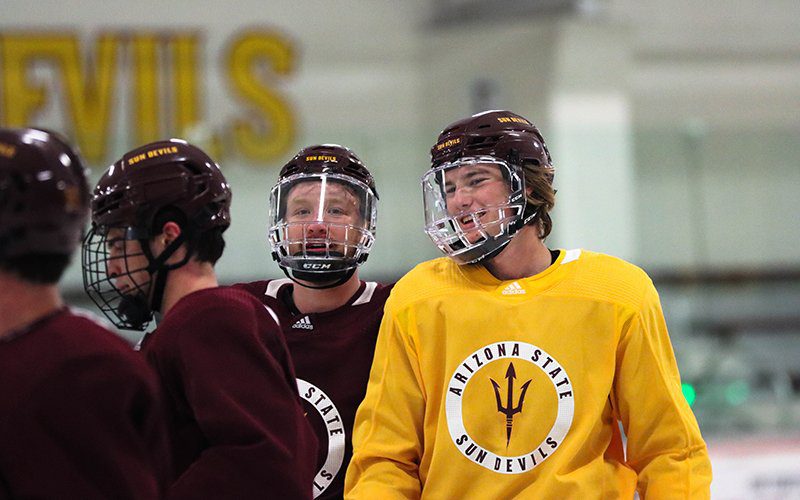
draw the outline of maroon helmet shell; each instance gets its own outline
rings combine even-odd
[[[281,180],[297,174],[336,173],[354,178],[367,185],[378,199],[378,194],[373,176],[364,164],[353,151],[348,148],[334,144],[325,144],[306,147],[298,152],[281,170],[279,176]]]
[[[196,229],[201,231],[214,227],[227,228],[230,224],[230,212],[231,194],[230,188],[218,165],[199,148],[179,139],[155,142],[130,151],[108,169],[99,181],[94,191],[91,204],[93,225],[100,227],[135,227],[149,232],[156,214],[163,208],[172,207],[182,212]]]
[[[83,163],[78,153],[61,136],[49,131],[29,128],[25,129],[0,129],[0,257],[12,257],[33,254],[71,254],[80,242],[89,208],[89,192]]]
[[[448,163],[463,157],[490,156],[519,166],[527,162],[551,166],[551,158],[542,136],[536,126],[523,117],[509,111],[500,110],[480,113],[452,123],[441,132],[436,143],[431,149],[431,167],[435,168],[444,163]]]

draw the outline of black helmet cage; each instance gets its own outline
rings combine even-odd
[[[270,192],[270,203],[268,236],[273,258],[290,278],[317,283],[338,282],[344,276],[349,277],[356,268],[367,260],[375,239],[377,220],[377,196],[373,188],[357,178],[345,174],[320,172],[293,174],[279,180]],[[343,185],[357,199],[360,224],[340,223],[323,220],[318,209],[316,219],[293,222],[287,220],[288,197],[293,188],[308,181],[321,183],[319,205],[325,204],[327,184]],[[309,227],[319,225],[325,226],[324,237],[309,237]],[[341,239],[333,239],[333,234],[341,234]]]
[[[120,229],[119,236],[109,237],[112,232],[104,228],[98,231],[98,226],[93,226],[87,234],[82,245],[82,261],[84,288],[91,299],[105,316],[118,328],[133,330],[145,330],[153,317],[153,308],[149,307],[154,269],[144,249],[149,249],[146,238],[140,239],[141,233],[134,228]],[[116,286],[115,281],[118,276],[127,276],[129,288],[122,290]],[[133,251],[131,241],[139,242],[139,250]],[[111,272],[109,266],[115,266],[120,272]]]
[[[523,226],[535,216],[535,214],[524,214],[526,206],[524,174],[520,166],[489,156],[466,156],[454,161],[441,164],[425,173],[421,179],[425,217],[425,232],[442,252],[460,264],[472,264],[497,254],[510,242],[512,236]],[[508,198],[501,203],[450,213],[447,207],[445,187],[445,175],[450,170],[478,165],[494,165],[499,169],[508,187]],[[467,230],[462,229],[461,222],[468,219],[474,225]],[[479,236],[475,241],[469,241],[475,233]]]
[[[193,255],[198,232],[191,224],[180,224],[184,231],[157,256],[153,255],[150,245],[152,230],[144,226],[100,226],[93,224],[83,241],[82,250],[82,264],[84,288],[91,299],[113,324],[119,328],[144,331],[153,317],[153,313],[160,310],[163,290],[167,272],[185,265]],[[184,242],[187,246],[186,254],[179,262],[167,265],[166,262]],[[114,282],[121,276],[128,276],[127,288],[121,290]],[[137,242],[138,248],[133,251],[131,242]],[[110,267],[120,270],[114,273]]]

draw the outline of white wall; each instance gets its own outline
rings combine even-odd
[[[85,50],[103,30],[192,29],[203,35],[203,111],[211,129],[243,111],[225,84],[223,55],[230,40],[244,27],[270,28],[287,36],[297,51],[294,71],[282,78],[264,77],[290,103],[299,126],[295,143],[284,159],[256,167],[234,156],[222,162],[234,189],[234,223],[228,235],[229,248],[219,267],[226,281],[279,275],[265,248],[266,199],[281,163],[304,144],[336,141],[352,147],[374,171],[381,197],[377,245],[364,273],[368,276],[397,277],[419,261],[437,255],[423,234],[419,177],[427,167],[428,149],[443,126],[474,111],[472,90],[477,79],[494,81],[493,106],[510,108],[534,120],[552,141],[563,205],[587,186],[578,184],[590,178],[597,193],[606,193],[591,215],[595,231],[569,230],[568,213],[560,230],[557,208],[553,244],[618,249],[636,262],[659,267],[723,265],[800,265],[799,209],[797,203],[800,149],[800,3],[785,1],[762,3],[713,1],[700,4],[625,0],[597,2],[603,9],[578,21],[588,29],[579,36],[567,33],[576,26],[550,17],[528,18],[436,28],[429,23],[430,0],[360,2],[353,0],[297,2],[287,0],[220,2],[137,2],[87,0],[80,3],[6,1],[0,33],[56,29],[80,32]],[[631,137],[614,136],[615,160],[631,164],[604,176],[604,120],[586,119],[587,144],[594,144],[598,160],[592,163],[590,151],[579,151],[580,161],[575,160],[574,140],[563,141],[552,106],[556,95],[568,98],[575,91],[618,95]],[[114,121],[113,151],[116,156],[133,146],[123,116]],[[59,126],[56,101],[49,103],[39,125]],[[80,274],[74,266],[67,280],[68,287],[80,288]],[[630,215],[614,216],[615,195]],[[128,93],[122,93],[118,105],[131,107]],[[95,165],[95,179],[105,165]]]

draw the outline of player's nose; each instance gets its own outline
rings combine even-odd
[[[328,224],[322,221],[314,221],[306,225],[306,233],[307,237],[323,237],[327,235],[328,229]]]
[[[453,196],[453,203],[456,207],[460,209],[464,209],[468,208],[472,205],[473,199],[472,194],[469,189],[461,188],[457,188]]]

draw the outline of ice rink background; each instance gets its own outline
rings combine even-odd
[[[582,247],[615,254],[647,269],[659,288],[686,389],[715,460],[715,498],[800,498],[800,438],[800,203],[800,2],[604,0],[564,1],[501,0],[318,1],[154,2],[22,2],[6,1],[0,27],[0,122],[3,126],[38,125],[62,131],[78,142],[91,159],[93,180],[124,151],[146,140],[181,135],[209,149],[217,157],[234,190],[233,222],[219,270],[225,282],[280,276],[266,249],[266,201],[279,167],[303,145],[335,141],[353,148],[373,171],[381,198],[377,243],[361,277],[390,281],[437,253],[422,232],[420,176],[427,167],[429,149],[442,126],[483,109],[509,108],[533,120],[543,131],[555,160],[558,197],[551,247]],[[86,307],[77,263],[64,282],[70,302]]]

